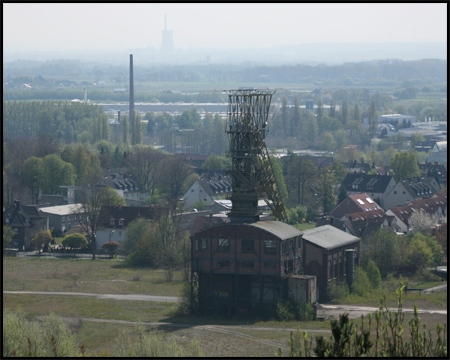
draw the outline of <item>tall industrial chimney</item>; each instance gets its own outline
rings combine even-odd
[[[130,54],[130,81],[129,88],[130,86],[129,92],[130,96],[129,101],[129,114],[130,120],[131,122],[131,118],[134,108],[134,82],[133,77],[134,79],[133,72],[133,56],[134,55]]]
[[[88,89],[84,88],[84,104],[87,104],[87,90]]]

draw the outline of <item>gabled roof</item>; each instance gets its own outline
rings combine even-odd
[[[220,175],[216,174],[212,176],[209,174],[205,173],[197,181],[207,194],[211,197],[222,195],[229,193],[231,193],[232,189],[231,184],[231,177],[228,175]]]
[[[332,210],[331,214],[335,219],[339,219],[343,216],[349,213],[363,212],[378,211],[383,211],[383,209],[369,196],[365,193],[350,195],[339,204]]]
[[[257,222],[246,224],[247,226],[255,227],[268,232],[282,239],[280,240],[289,239],[301,235],[302,231],[299,230],[292,226],[279,221],[257,221]]]
[[[349,192],[381,193],[385,192],[389,184],[392,180],[394,176],[386,175],[378,175],[380,174],[370,175],[362,173],[351,173],[347,174],[342,183],[342,186]]]
[[[119,220],[119,219],[123,221],[123,228],[126,228],[132,221],[137,219],[140,217],[148,219],[154,219],[159,216],[161,210],[159,207],[151,206],[123,206],[120,205],[116,206],[102,206],[99,216],[99,227],[104,227],[109,228],[111,219]]]
[[[446,193],[439,192],[441,193],[434,194],[438,196],[434,196],[429,198],[413,201],[403,206],[399,206],[389,209],[394,215],[406,224],[409,225],[409,219],[412,214],[417,211],[422,210],[429,214],[433,214],[438,211],[439,208],[446,213],[447,205]]]
[[[12,227],[28,227],[32,226],[32,221],[36,219],[37,220],[46,219],[46,217],[40,212],[36,206],[32,205],[21,205],[20,201],[14,201],[14,204],[12,205],[3,213],[4,217],[9,219],[9,225]]]
[[[401,180],[401,183],[405,189],[413,198],[431,197],[435,193],[440,190],[440,186],[436,182],[436,180],[432,177],[416,177],[414,178],[409,178]]]
[[[349,245],[360,241],[361,240],[357,237],[349,234],[330,225],[326,225],[310,229],[303,232],[303,240],[307,241],[320,247],[326,249],[332,249],[343,246]]]
[[[103,171],[103,179],[100,181],[106,186],[108,186],[114,189],[128,191],[139,191],[143,192],[145,191],[137,179],[134,175],[129,168],[109,168]]]
[[[43,207],[39,209],[39,210],[47,214],[50,214],[63,216],[81,213],[83,212],[82,204],[68,204],[66,205]]]

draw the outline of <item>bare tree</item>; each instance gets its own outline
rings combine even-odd
[[[163,160],[165,155],[161,152],[151,147],[135,147],[134,151],[128,158],[127,162],[133,173],[144,188],[153,195],[160,166]]]
[[[97,227],[100,221],[100,211],[102,206],[125,205],[125,201],[116,191],[111,188],[97,185],[91,185],[84,188],[81,203],[81,207],[83,214],[87,220],[85,223],[80,223],[80,226],[87,235],[91,251],[93,256],[92,259],[95,260],[96,248],[97,248],[96,239],[96,235]]]
[[[161,165],[161,169],[165,170],[159,172],[159,184],[168,191],[169,197],[169,204],[171,209],[175,210],[177,205],[179,195],[180,195],[183,184],[187,177],[192,173],[192,169],[180,158],[173,155],[165,157]]]

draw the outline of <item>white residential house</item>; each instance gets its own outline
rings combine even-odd
[[[402,206],[410,202],[430,197],[442,189],[434,177],[417,177],[415,178],[411,178],[400,180],[387,195],[384,202],[385,204],[385,208],[388,209],[398,206]]]
[[[196,202],[200,202],[205,205],[213,205],[215,200],[225,199],[231,196],[231,180],[230,176],[223,174],[212,174],[214,175],[203,174],[200,179],[196,180],[194,183],[183,196],[184,205],[184,209],[192,208]]]

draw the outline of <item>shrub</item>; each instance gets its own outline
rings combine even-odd
[[[313,321],[316,317],[316,309],[314,305],[309,303],[301,303],[290,299],[284,301],[278,300],[276,308],[276,314],[277,318],[281,321],[291,321],[295,320],[302,321]]]
[[[351,290],[356,294],[362,297],[367,291],[371,289],[371,283],[368,276],[364,270],[360,267],[356,267],[355,270],[355,274],[354,281],[351,286]]]
[[[340,298],[342,298],[348,295],[349,293],[349,289],[348,284],[344,282],[332,281],[328,283],[327,290],[327,295],[330,301],[331,300],[336,300]]]
[[[74,248],[79,248],[84,247],[88,245],[88,242],[86,238],[83,234],[79,233],[75,233],[70,235],[65,236],[63,240],[62,241],[62,245],[67,247]]]
[[[341,358],[354,357],[395,357],[399,358],[410,357],[416,358],[421,357],[435,357],[448,358],[447,349],[447,325],[436,324],[436,337],[433,337],[431,330],[426,331],[425,325],[420,332],[420,320],[417,307],[414,306],[414,313],[409,322],[409,342],[403,338],[406,326],[403,326],[404,314],[402,307],[403,288],[401,287],[396,291],[398,298],[398,311],[394,311],[387,308],[385,295],[380,301],[379,309],[375,314],[375,327],[376,333],[374,340],[370,338],[371,332],[372,314],[368,314],[368,323],[362,315],[360,326],[348,318],[346,313],[340,314],[338,320],[331,320],[331,334],[328,339],[322,336],[315,336],[315,344],[313,348],[313,339],[308,339],[306,331],[301,334],[299,330],[291,333],[288,341],[289,349],[288,356],[293,357],[337,357]],[[281,347],[276,355],[283,356]]]
[[[369,260],[368,264],[367,265],[367,275],[369,279],[373,289],[377,289],[380,288],[381,282],[381,276],[380,272],[378,268],[373,260]]]
[[[200,357],[204,356],[201,345],[198,341],[192,340],[187,349],[185,349],[176,343],[174,338],[165,339],[155,330],[146,333],[144,326],[138,323],[132,330],[125,330],[117,337],[114,356],[121,357]]]
[[[52,313],[41,321],[35,321],[29,322],[25,317],[23,313],[16,313],[8,310],[4,310],[3,317],[3,357],[19,356],[20,357],[72,357],[77,355],[75,338],[63,323],[62,318]]]
[[[291,301],[283,301],[279,300],[277,303],[277,310],[276,308],[277,318],[281,321],[291,321],[295,319],[295,310],[293,305]]]

